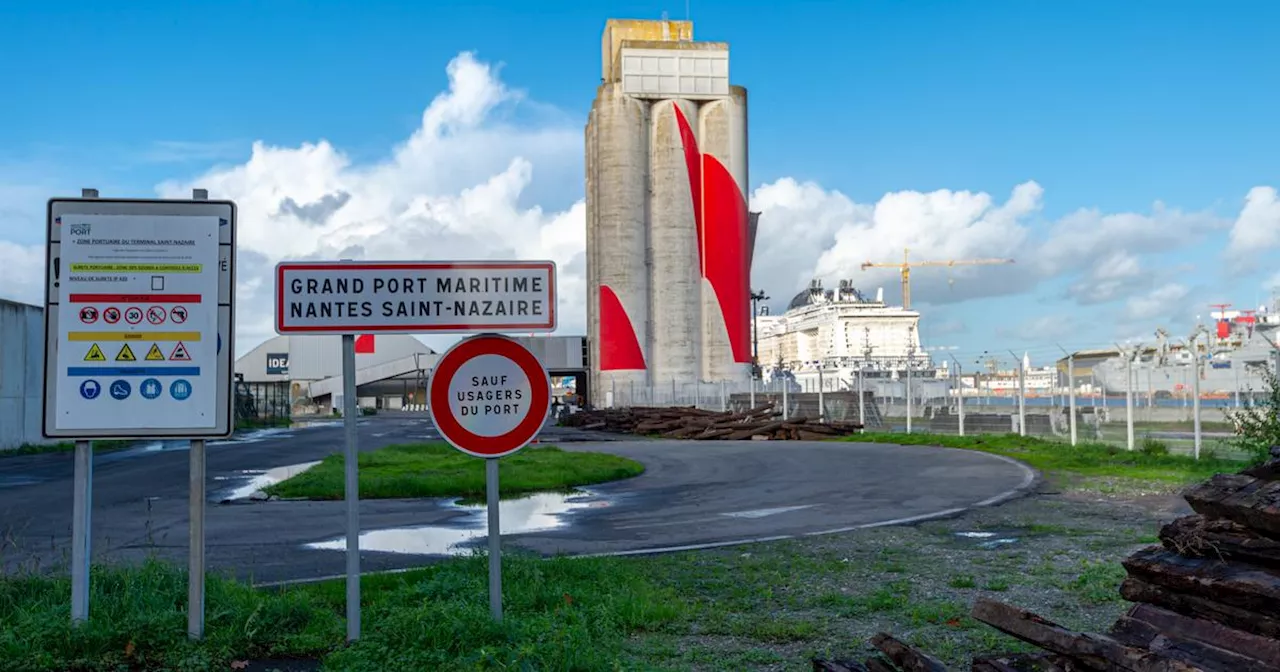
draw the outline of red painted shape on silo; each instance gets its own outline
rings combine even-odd
[[[700,273],[705,276],[706,260],[704,253],[704,227],[702,207],[703,197],[702,190],[701,157],[696,137],[686,118],[678,104],[672,103],[682,142],[690,184],[690,190],[696,228],[696,238],[698,246]]]
[[[705,223],[702,256],[705,276],[714,290],[723,316],[735,363],[750,363],[750,321],[744,308],[749,300],[748,237],[748,213],[745,197],[733,177],[715,156],[703,155],[703,162]]]
[[[599,367],[601,371],[624,370],[644,370],[646,366],[635,329],[625,309],[614,290],[606,285],[600,285],[599,309],[600,353]]]

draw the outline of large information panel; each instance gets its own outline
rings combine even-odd
[[[209,438],[228,436],[234,428],[232,399],[235,208],[232,202],[99,199],[52,199],[49,203],[46,301],[44,435],[50,438],[152,437]]]

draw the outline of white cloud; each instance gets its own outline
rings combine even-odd
[[[1280,196],[1275,188],[1260,185],[1250,190],[1245,199],[1245,203],[1237,219],[1232,227],[1226,252],[1228,259],[1248,266],[1254,259],[1254,255],[1274,248],[1280,245]]]
[[[1182,316],[1185,311],[1185,300],[1190,293],[1189,287],[1176,283],[1171,283],[1156,288],[1140,296],[1131,297],[1126,303],[1127,319],[1135,321],[1144,321],[1159,318],[1175,319]]]
[[[1141,262],[1137,256],[1123,250],[1115,250],[1108,254],[1098,258],[1085,277],[1071,285],[1068,290],[1068,295],[1082,305],[1103,303],[1123,298],[1131,293],[1145,289],[1151,285],[1151,275],[1143,269]]]
[[[43,244],[27,246],[0,240],[0,298],[8,299],[31,304],[43,304],[44,299],[42,282],[45,276],[45,248]]]
[[[585,327],[585,207],[580,200],[559,213],[519,204],[534,178],[535,166],[581,163],[581,130],[564,123],[548,128],[524,129],[505,123],[501,116],[523,97],[501,83],[494,68],[463,52],[448,65],[449,89],[434,98],[422,115],[421,126],[383,161],[361,166],[324,140],[289,148],[255,143],[247,163],[208,173],[190,181],[166,183],[158,189],[163,197],[184,197],[193,187],[208,188],[211,197],[235,199],[240,210],[238,302],[241,320],[237,348],[241,352],[272,335],[270,298],[275,290],[268,271],[278,260],[315,258],[418,259],[549,258],[558,263],[561,331],[583,334]],[[435,345],[447,344],[453,337],[423,339]]]

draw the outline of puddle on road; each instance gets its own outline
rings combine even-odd
[[[1009,533],[984,531],[979,532],[973,531],[966,531],[962,532],[955,532],[954,535],[959,541],[981,540],[975,545],[985,550],[992,550],[1017,543],[1019,539]]]
[[[281,466],[266,470],[240,470],[236,475],[214,477],[216,481],[238,480],[248,477],[248,481],[232,490],[228,494],[221,498],[223,501],[247,498],[255,492],[274,484],[292,477],[320,463],[320,460],[298,464]]]
[[[469,514],[447,524],[376,530],[361,533],[359,540],[361,551],[367,551],[422,555],[460,555],[469,553],[475,545],[485,540],[487,536],[486,505],[463,505],[452,503],[445,505],[447,509],[463,511]],[[547,531],[567,527],[570,523],[567,515],[579,510],[609,506],[609,501],[591,494],[579,492],[570,494],[560,493],[542,493],[511,500],[502,500],[499,505],[500,528],[503,535]],[[318,550],[346,550],[345,536],[328,541],[306,544],[306,548]]]

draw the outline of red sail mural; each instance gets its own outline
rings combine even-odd
[[[717,157],[700,154],[695,136],[679,105],[674,105],[675,115],[680,128],[689,175],[697,232],[698,250],[702,274],[709,282],[720,305],[735,363],[750,363],[750,321],[745,308],[749,299],[748,238],[748,211],[745,197],[740,187]]]
[[[600,350],[600,370],[642,370],[646,368],[643,354],[633,325],[616,293],[608,285],[601,285],[599,298]]]

